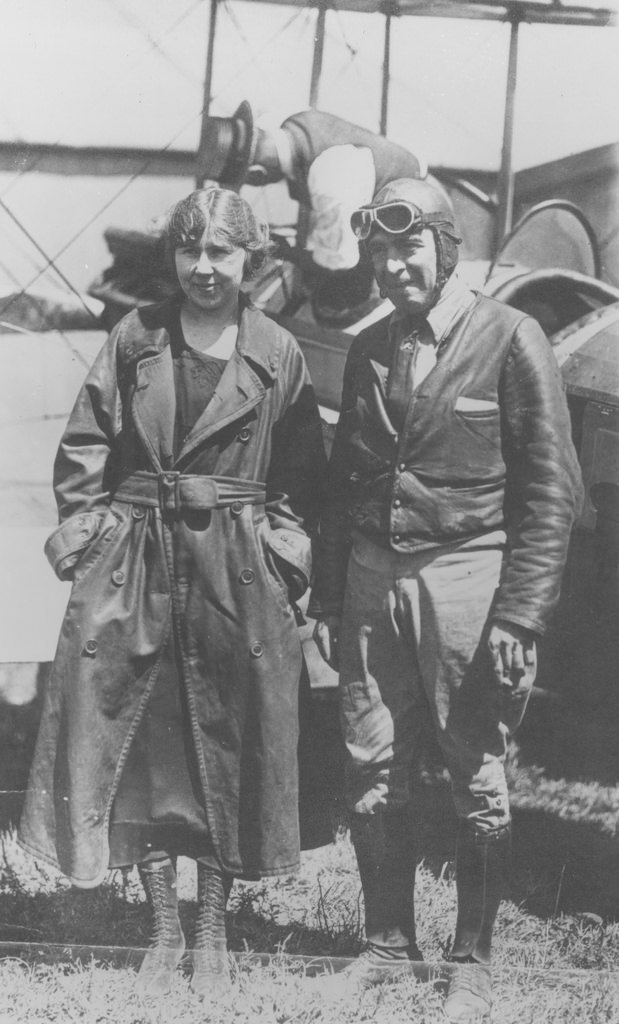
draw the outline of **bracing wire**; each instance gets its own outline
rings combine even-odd
[[[64,254],[107,209],[113,205],[116,201],[146,170],[154,159],[167,151],[189,126],[201,116],[202,109],[187,121],[164,146],[152,153],[128,179],[88,220],[52,257],[44,256],[46,263],[28,283],[23,287],[19,293],[11,297],[6,306],[2,309],[2,313],[6,313],[10,306],[24,296],[30,287],[37,282],[50,266],[62,276],[55,266],[55,262]],[[8,210],[5,204],[0,200],[4,208]],[[70,285],[72,291],[76,290]]]
[[[50,315],[36,295],[30,295],[29,300],[41,317],[48,329],[56,330],[69,345],[68,337],[59,328],[55,328],[50,321]],[[29,334],[36,333],[31,330],[12,323],[8,321],[0,320],[0,328],[7,327],[13,332]],[[4,262],[0,261],[0,268],[18,289],[21,287],[20,282],[13,272]],[[0,311],[1,315],[5,306]]]
[[[159,40],[153,37],[147,26],[139,19],[120,6],[117,0],[106,0],[108,6],[112,7],[121,18],[130,26],[140,32],[150,45],[150,51],[155,51],[188,82],[193,85],[201,85],[201,79],[190,72],[170,55],[160,44]],[[198,4],[194,4],[178,18],[167,29],[165,35],[169,35],[187,16]]]
[[[159,42],[172,32],[204,3],[204,0],[194,0],[171,24],[159,38],[151,40],[149,45],[124,71],[125,77],[155,50],[159,48]],[[34,171],[42,159],[41,155],[35,157],[28,163],[20,169],[20,171],[8,184],[1,194],[2,199],[6,197],[25,175]],[[107,93],[102,93],[90,102],[85,112],[91,114],[100,102],[107,99]],[[61,140],[57,139],[55,144],[60,144]]]
[[[96,321],[99,320],[90,308],[89,308],[81,294],[59,268],[55,265],[55,258],[50,258],[25,226],[0,197],[0,206],[22,233],[27,237],[29,241],[46,262],[46,267],[51,267],[63,282],[78,299],[80,303],[92,319]],[[4,314],[15,299],[12,297],[6,305],[0,308],[0,315]]]
[[[247,63],[226,81],[226,86],[228,86],[253,63],[258,64],[262,53],[266,50],[297,21],[307,21],[307,10],[302,7],[295,9],[293,13],[264,43],[259,49],[254,49],[252,44],[231,6],[229,0],[224,0],[223,6],[226,14],[242,40],[250,51],[250,58]],[[218,98],[215,93],[212,98]]]
[[[349,62],[348,67],[354,67],[359,81],[364,87],[364,92],[367,92],[367,83],[359,67],[359,49],[353,45],[350,41],[343,22],[341,12],[336,7],[337,22],[341,36],[341,40],[349,55]],[[335,81],[342,78],[348,68],[341,67]],[[329,37],[333,39],[332,33],[329,33]]]
[[[191,117],[172,138],[161,148],[153,152],[118,190],[114,194],[81,228],[77,233],[73,235],[53,257],[49,257],[37,246],[46,262],[44,267],[38,270],[37,274],[16,294],[11,297],[2,311],[5,312],[13,304],[19,300],[45,272],[51,266],[65,281],[72,291],[79,295],[77,291],[57,268],[54,264],[110,206],[146,171],[153,159],[169,149],[173,144],[192,123],[203,115],[202,107],[199,112]],[[270,45],[304,12],[302,8],[295,12],[273,36],[265,43],[265,47]],[[198,4],[186,10],[185,15],[189,14]],[[1,205],[8,211],[5,203]],[[21,173],[27,173],[27,168]],[[33,238],[33,244],[38,245]],[[204,0],[198,0],[199,4]],[[84,300],[80,297],[82,304]],[[252,61],[247,64],[251,65]]]

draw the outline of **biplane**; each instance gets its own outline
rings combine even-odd
[[[516,171],[513,156],[517,116],[519,50],[523,32],[533,25],[563,32],[615,32],[617,5],[609,0],[329,0],[269,0],[273,7],[304,14],[311,41],[307,68],[297,71],[308,79],[307,106],[328,108],[324,79],[330,20],[349,15],[368,18],[382,35],[382,53],[373,85],[376,117],[370,127],[388,136],[395,108],[393,56],[402,25],[449,22],[499,22],[507,32],[500,158],[496,169],[431,164],[431,170],[450,193],[464,240],[462,269],[473,286],[534,315],[547,331],[564,375],[588,498],[577,526],[563,604],[544,659],[545,685],[568,688],[584,666],[593,644],[603,691],[614,673],[616,640],[611,621],[618,608],[619,500],[619,144],[613,142]],[[105,233],[112,262],[88,287],[103,306],[73,333],[73,321],[54,321],[63,334],[37,334],[17,324],[17,333],[4,335],[7,399],[4,412],[3,513],[0,546],[6,569],[0,666],[17,688],[53,655],[53,638],[67,597],[66,588],[51,578],[39,552],[45,533],[54,526],[50,481],[53,452],[79,382],[104,337],[100,332],[131,307],[160,298],[167,285],[156,234],[110,226]],[[313,316],[307,286],[293,264],[279,258],[252,286],[251,300],[291,329],[303,348],[323,411],[327,436],[337,414],[343,365],[352,336],[382,310],[377,299],[376,309],[342,331],[323,326]],[[0,169],[12,167],[48,173],[156,175],[199,182],[202,141],[193,151],[0,143]],[[205,119],[213,108],[213,84],[222,11],[233,12],[240,32],[243,9],[256,8],[255,0],[210,0],[201,111]],[[293,246],[303,247],[303,210],[288,207],[273,219],[273,228]],[[273,210],[278,204],[248,187],[246,196],[262,209]],[[0,320],[10,327],[15,295],[0,301]],[[11,581],[18,577],[24,582],[24,597],[19,598]]]

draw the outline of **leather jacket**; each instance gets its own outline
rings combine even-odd
[[[387,317],[363,332],[352,343],[345,368],[341,411],[330,462],[327,506],[321,524],[321,548],[314,596],[324,615],[341,613],[352,530],[356,530],[388,549],[409,553],[506,530],[507,539],[504,565],[493,616],[541,634],[558,597],[572,524],[581,500],[582,486],[560,374],[551,349],[538,324],[528,316],[480,294],[439,347],[436,366],[411,396],[400,433],[390,419],[385,379],[392,359]]]

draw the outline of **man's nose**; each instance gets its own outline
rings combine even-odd
[[[404,260],[399,255],[391,254],[386,258],[386,268],[387,272],[392,274],[400,272],[404,266]]]
[[[196,264],[195,269],[195,273],[207,276],[213,273],[213,267],[206,252],[202,251]]]

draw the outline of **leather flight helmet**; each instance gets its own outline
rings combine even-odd
[[[253,113],[249,102],[243,100],[231,117],[209,116],[204,122],[199,152],[203,155],[198,170],[200,178],[218,182],[224,188],[238,191],[245,180],[248,168],[253,161],[257,142],[257,130],[254,125]]]
[[[415,205],[422,215],[422,219],[417,230],[428,228],[433,232],[437,251],[437,285],[439,290],[451,275],[458,261],[458,246],[461,241],[456,229],[454,209],[446,191],[435,178],[429,176],[424,179],[402,178],[396,179],[383,186],[374,197],[371,207],[376,207],[400,201]]]

